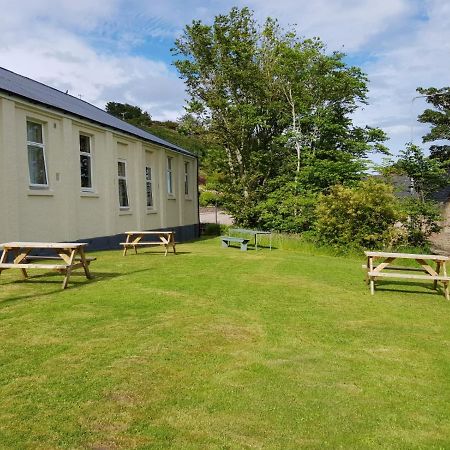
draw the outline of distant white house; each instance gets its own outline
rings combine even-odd
[[[174,229],[177,241],[190,239],[198,236],[198,223],[197,157],[189,152],[125,122],[86,102],[33,80],[0,68],[0,242],[13,241],[67,241],[82,240],[91,243],[90,248],[113,248],[121,239],[121,234],[128,230]]]

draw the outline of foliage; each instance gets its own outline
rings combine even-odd
[[[428,245],[428,239],[432,233],[436,233],[440,231],[441,228],[438,223],[442,219],[441,215],[441,211],[438,204],[432,201],[419,201],[413,198],[402,199],[402,209],[405,219],[402,223],[407,231],[407,240],[410,245],[418,247],[423,247]]]
[[[147,127],[151,125],[152,121],[150,114],[147,112],[142,110],[140,107],[131,105],[127,103],[109,102],[106,105],[106,112],[113,115],[138,127]]]
[[[222,195],[216,191],[202,190],[200,194],[199,202],[201,207],[206,207],[212,205],[218,206],[222,206],[223,202]]]
[[[450,87],[444,87],[440,89],[432,87],[430,88],[418,88],[417,91],[426,97],[427,102],[433,105],[434,109],[426,109],[418,118],[419,122],[423,123],[427,123],[431,125],[431,130],[423,138],[423,142],[431,142],[439,140],[450,140]],[[430,147],[431,157],[439,160],[447,166],[450,164],[450,146],[445,143],[440,145],[433,145]]]
[[[395,226],[401,217],[397,198],[394,196],[392,187],[373,178],[369,178],[354,188],[338,185],[333,187],[328,195],[320,194],[318,202],[316,232],[320,242],[339,247],[383,248],[394,245],[402,237],[402,230]]]
[[[413,180],[414,189],[417,193],[421,201],[424,201],[441,188],[449,183],[449,177],[447,171],[439,160],[434,158],[426,157],[420,147],[410,144],[407,145],[406,149],[401,151],[398,159],[393,168],[401,174],[405,174]]]
[[[305,191],[297,194],[294,182],[283,184],[281,180],[277,180],[282,188],[275,190],[269,194],[266,200],[261,202],[256,208],[258,215],[258,220],[257,227],[263,230],[274,230],[287,233],[300,233],[309,230],[313,227],[316,216],[316,210],[317,194]]]
[[[217,144],[213,162],[214,170],[222,172],[224,176],[222,188],[230,211],[240,224],[253,227],[266,220],[261,217],[263,211],[259,206],[273,195],[280,197],[282,193],[273,193],[280,188],[270,181],[281,177],[289,183],[294,183],[294,198],[302,191],[324,191],[337,182],[355,181],[360,180],[364,169],[362,159],[371,151],[387,151],[380,143],[386,138],[382,130],[355,126],[350,118],[360,105],[366,103],[367,79],[360,69],[346,66],[342,52],[327,54],[323,43],[318,39],[301,39],[291,30],[286,32],[279,27],[277,21],[269,18],[260,26],[249,9],[232,8],[228,14],[217,16],[211,26],[196,21],[185,27],[183,35],[176,41],[174,53],[177,57],[175,64],[185,82],[189,98],[187,110],[197,125],[201,124],[210,142]]]

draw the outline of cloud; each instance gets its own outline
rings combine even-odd
[[[139,105],[150,112],[155,119],[173,119],[181,114],[184,101],[184,87],[181,81],[165,62],[142,56],[130,55],[123,52],[109,52],[96,49],[79,29],[90,30],[97,24],[101,27],[115,15],[114,9],[102,8],[113,3],[102,1],[98,2],[91,8],[92,2],[80,1],[74,5],[64,2],[57,8],[58,2],[47,0],[37,8],[36,3],[31,1],[23,14],[12,8],[11,14],[6,14],[10,20],[5,20],[5,14],[0,17],[0,23],[3,27],[0,43],[0,65],[6,68],[64,91],[68,90],[73,95],[79,95],[85,100],[103,108],[108,101],[128,102]],[[89,21],[79,25],[78,20],[89,15]],[[37,10],[49,11],[42,17],[37,14]],[[17,29],[23,30],[17,34]]]
[[[183,85],[170,65],[169,47],[185,25],[196,19],[211,23],[213,16],[230,11],[230,2],[223,0],[211,0],[206,9],[204,0],[173,0],[150,2],[135,0],[40,0],[20,0],[15,2],[0,0],[0,65],[75,95],[81,94],[83,99],[102,107],[109,101],[124,101],[140,105],[158,119],[174,119],[182,113],[185,94]],[[295,0],[237,0],[237,6],[249,5],[260,21],[269,16],[278,18],[283,26],[296,24],[299,35],[322,37],[330,50],[342,49],[349,54],[349,61],[360,63],[370,79],[370,104],[356,114],[355,119],[359,124],[383,127],[391,136],[389,144],[395,152],[411,140],[418,144],[427,127],[416,122],[416,117],[427,106],[423,99],[415,99],[417,86],[445,86],[450,84],[450,2],[443,0]]]

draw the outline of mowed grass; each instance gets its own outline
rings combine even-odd
[[[123,258],[120,251],[99,252],[91,268],[96,278],[73,277],[67,291],[60,291],[61,275],[32,272],[33,277],[23,283],[19,271],[4,271],[0,277],[0,449],[132,449],[161,448],[189,449],[408,448],[450,448],[450,304],[428,284],[384,282],[372,298],[365,283],[360,260],[279,250],[242,253],[239,249],[222,249],[217,238],[179,246],[180,255],[164,257],[153,249]]]

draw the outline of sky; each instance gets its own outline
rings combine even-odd
[[[421,145],[421,136],[427,132],[427,126],[417,122],[417,117],[427,106],[423,98],[417,98],[416,87],[450,87],[450,0],[237,0],[232,3],[222,0],[93,0],[0,0],[0,66],[72,94],[103,108],[108,101],[125,102],[140,106],[156,120],[175,120],[183,114],[185,98],[184,86],[172,64],[171,48],[175,39],[192,20],[198,19],[210,24],[216,15],[227,13],[232,6],[248,6],[262,22],[268,15],[278,19],[283,26],[294,26],[301,37],[319,36],[327,45],[327,51],[339,50],[345,53],[347,64],[360,66],[369,78],[369,104],[355,113],[356,124],[383,128],[389,137],[388,146],[395,155],[409,142]]]

